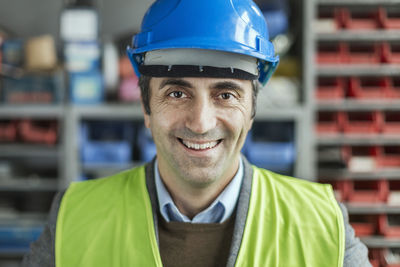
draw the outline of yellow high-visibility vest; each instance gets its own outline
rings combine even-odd
[[[62,199],[57,220],[55,253],[56,259],[56,267],[128,267],[136,266],[141,267],[162,266],[161,259],[156,237],[150,198],[146,187],[144,166],[106,178],[72,183]],[[279,175],[253,166],[253,180],[248,213],[242,240],[235,266],[298,267],[342,266],[345,248],[344,233],[344,224],[341,211],[334,197],[332,187]]]

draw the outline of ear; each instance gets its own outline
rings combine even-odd
[[[143,103],[143,101],[141,101],[141,106],[142,112],[144,115],[144,123],[147,128],[150,128],[150,115],[146,113]]]
[[[249,126],[248,131],[250,131],[252,127],[254,120],[254,118],[252,118],[249,123]]]

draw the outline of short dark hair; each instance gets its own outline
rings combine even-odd
[[[149,115],[151,113],[150,106],[150,99],[151,95],[150,84],[151,76],[149,76],[141,75],[139,79],[139,84],[141,92],[141,98],[144,108],[145,113]],[[256,108],[257,96],[259,91],[260,85],[257,80],[253,80],[252,83],[253,94],[252,99],[252,109],[251,118],[254,118],[256,114]]]

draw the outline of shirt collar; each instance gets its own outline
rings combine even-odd
[[[154,164],[156,189],[159,203],[160,213],[167,222],[174,221],[196,223],[221,223],[227,220],[233,213],[238,199],[243,178],[243,163],[240,157],[239,168],[236,174],[232,180],[210,206],[198,214],[191,220],[186,216],[179,212],[163,182],[160,177],[158,166],[158,161],[156,160]]]

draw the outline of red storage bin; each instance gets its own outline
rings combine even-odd
[[[397,42],[389,43],[386,42],[382,44],[381,49],[382,56],[383,62],[391,64],[400,64],[400,43]]]
[[[341,14],[344,28],[354,30],[365,30],[376,29],[380,28],[379,15],[378,9],[374,8],[374,9],[365,10],[361,9],[357,9],[341,8]]]
[[[386,134],[400,134],[400,111],[385,111],[383,114],[383,119],[382,132]]]
[[[380,8],[379,12],[379,16],[381,23],[382,27],[386,29],[400,29],[400,9],[398,8],[390,7],[390,10],[389,8],[385,9],[386,8]]]
[[[400,168],[400,146],[398,145],[396,146],[383,146],[379,148],[378,157],[378,166],[381,167]]]
[[[392,77],[391,82],[390,80],[390,85],[388,89],[388,95],[386,95],[390,98],[400,98],[400,77]]]
[[[375,267],[379,267],[382,265],[380,265],[383,261],[384,260],[383,255],[384,251],[382,249],[370,248],[368,250],[368,254],[369,260],[372,266]]]
[[[373,203],[377,203],[386,202],[389,191],[389,186],[387,180],[370,181],[372,180],[358,180],[356,181],[349,181],[348,201],[351,202]]]
[[[343,99],[345,95],[344,83],[344,79],[335,77],[334,78],[326,77],[319,77],[318,80],[316,95],[316,98],[320,100],[331,100],[329,101]]]
[[[338,134],[341,132],[343,121],[343,113],[341,112],[319,111],[318,114],[317,123],[316,127],[319,134]]]
[[[0,121],[0,142],[12,142],[16,141],[17,134],[16,123],[15,121]]]
[[[378,224],[378,217],[375,215],[354,215],[350,214],[349,217],[350,223],[353,228],[355,232],[356,236],[361,237],[370,236],[375,234],[377,230]]]
[[[389,89],[390,85],[390,78],[386,77],[351,77],[349,85],[349,96],[352,97],[362,99],[368,99],[385,98],[388,94]]]
[[[350,111],[345,113],[343,121],[343,129],[344,133],[349,134],[376,134],[380,132],[382,124],[382,113],[377,111],[370,111],[356,112]]]
[[[320,64],[334,64],[345,63],[346,61],[346,54],[347,46],[346,44],[341,42],[337,43],[328,43],[322,42],[318,44],[317,63]]]
[[[347,57],[348,63],[355,64],[380,64],[382,60],[381,49],[381,47],[376,43],[349,43],[348,48],[348,53]]]
[[[349,189],[349,181],[345,180],[337,180],[335,181],[328,181],[330,182],[325,181],[321,181],[321,183],[327,183],[331,185],[334,191],[335,197],[337,201],[342,202],[346,202],[348,197]]]
[[[133,69],[130,61],[127,55],[123,55],[119,60],[119,76],[122,78],[129,78],[134,77],[136,76]]]
[[[392,214],[388,215],[384,214],[380,214],[379,217],[378,225],[379,233],[385,236],[386,237],[400,237],[400,215],[398,214]]]
[[[55,144],[57,140],[57,124],[52,121],[40,121],[24,120],[20,122],[18,127],[20,136],[23,141],[30,143],[39,143],[51,145]]]

